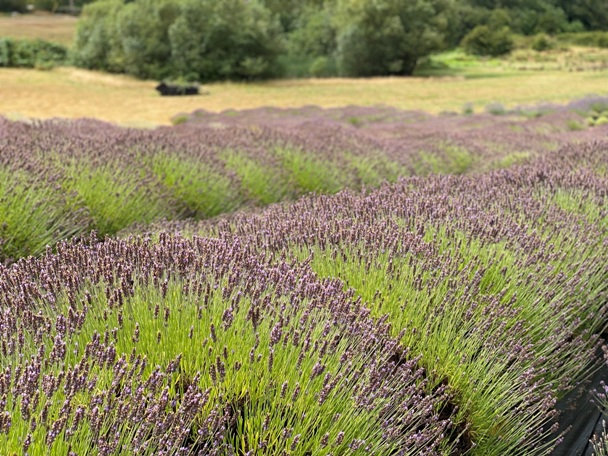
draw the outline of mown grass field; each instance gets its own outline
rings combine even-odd
[[[466,103],[481,112],[489,103],[500,103],[508,107],[543,102],[564,102],[587,95],[608,93],[608,50],[567,46],[541,53],[528,50],[517,50],[507,59],[481,59],[468,56],[459,51],[434,56],[430,68],[423,65],[418,72],[421,77],[400,78],[320,79],[283,80],[245,83],[213,83],[202,86],[206,95],[187,97],[162,97],[153,89],[158,81],[143,81],[122,75],[115,75],[67,67],[47,71],[0,68],[0,86],[2,90],[1,114],[13,119],[62,117],[67,118],[89,117],[129,126],[148,127],[170,124],[173,116],[201,109],[216,112],[233,109],[239,110],[270,106],[287,108],[314,105],[325,107],[388,105],[401,109],[418,110],[434,113],[445,111],[461,112]],[[69,16],[38,15],[0,16],[0,36],[40,38],[70,45],[75,35],[76,20]]]
[[[66,15],[56,15],[41,13],[35,14],[26,14],[14,16],[0,14],[0,36],[13,38],[42,39],[70,46],[75,38],[77,17]]]
[[[522,104],[534,104],[542,101],[564,102],[593,93],[607,94],[608,72],[518,71],[503,73],[497,69],[490,69],[483,75],[468,79],[464,76],[416,78],[326,79],[285,80],[254,83],[215,83],[202,86],[208,95],[185,97],[161,97],[154,89],[155,81],[140,81],[123,75],[111,75],[74,68],[58,68],[51,71],[41,71],[25,69],[0,69],[0,84],[3,93],[0,113],[10,118],[91,117],[123,125],[147,127],[170,124],[173,116],[199,109],[217,112],[232,109],[248,109],[266,106],[295,107],[310,105],[333,107],[352,105],[367,106],[386,105],[404,109],[418,109],[429,112],[453,111],[461,112],[465,103],[472,103],[476,110],[481,111],[490,103],[499,102],[507,106]]]

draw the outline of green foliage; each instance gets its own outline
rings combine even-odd
[[[331,6],[320,7],[309,7],[302,12],[298,20],[297,27],[287,35],[286,50],[289,57],[288,62],[304,62],[306,68],[304,72],[316,77],[333,75],[337,74],[334,55],[337,47],[336,27]],[[286,68],[286,74],[293,74],[292,68]]]
[[[15,259],[29,255],[36,255],[42,253],[47,245],[52,246],[62,239],[69,237],[79,230],[79,226],[57,193],[47,186],[35,184],[27,173],[23,172],[16,173],[0,167],[0,257],[7,259]]]
[[[72,165],[66,169],[66,175],[62,185],[64,189],[71,197],[75,206],[81,206],[77,203],[81,201],[88,211],[91,219],[90,229],[96,229],[100,236],[111,235],[135,223],[149,223],[167,215],[169,211],[159,197],[153,193],[150,189],[135,183],[130,178],[130,174],[138,171],[112,164],[108,164],[99,168],[93,168],[83,163]]]
[[[557,2],[566,13],[568,17],[571,21],[578,21],[586,30],[606,30],[608,22],[608,3],[604,0],[557,0]]]
[[[443,48],[443,32],[446,23],[444,12],[448,7],[442,0],[426,0],[414,2],[406,0],[381,0],[374,2],[368,2],[357,0],[343,0],[338,3],[337,19],[338,29],[338,43],[337,54],[340,71],[343,75],[356,76],[385,75],[390,74],[408,75],[412,73],[420,57],[427,55],[431,52]]]
[[[333,164],[302,150],[290,149],[277,149],[277,155],[281,158],[283,166],[289,174],[297,189],[301,193],[307,193],[312,192],[328,194],[336,193],[346,186],[344,175],[341,173],[340,168]]]
[[[142,0],[124,5],[117,16],[118,24],[119,40],[124,56],[123,67],[126,72],[140,77],[161,79],[172,74],[167,62],[171,56],[171,45],[169,41],[168,29],[178,16],[180,12],[178,5],[174,2],[169,0]]]
[[[28,0],[0,0],[0,11],[9,12],[25,12],[27,8]]]
[[[470,115],[474,114],[474,106],[472,103],[468,102],[469,103],[465,103],[462,108],[462,114],[465,115]]]
[[[546,51],[555,47],[555,43],[551,39],[549,36],[544,33],[541,33],[536,35],[531,45],[532,49],[538,52]]]
[[[139,77],[160,79],[181,77],[196,81],[264,78],[280,76],[305,77],[396,75],[411,75],[420,59],[435,51],[462,44],[468,52],[479,55],[499,56],[510,52],[514,46],[511,32],[528,35],[560,33],[602,28],[608,21],[608,8],[592,0],[532,0],[525,2],[496,2],[492,0],[380,0],[373,1],[355,0],[225,0],[100,0],[85,6],[79,25],[75,49],[75,62],[81,66],[131,74]],[[589,44],[608,47],[607,34],[598,33],[588,37]],[[538,35],[533,44],[535,50],[549,49],[553,43],[543,35]],[[38,0],[63,5],[66,0]],[[596,7],[600,20],[589,13]],[[76,7],[87,1],[76,1]]]
[[[332,75],[336,73],[335,62],[329,58],[325,56],[320,56],[315,59],[309,66],[309,72],[311,76],[316,77],[327,77]]]
[[[514,43],[509,28],[505,27],[498,29],[492,29],[484,24],[476,27],[463,38],[462,45],[468,53],[476,55],[499,56],[509,53],[514,48]]]
[[[174,155],[160,153],[153,158],[151,164],[153,172],[159,180],[168,190],[182,207],[182,211],[191,216],[198,218],[207,218],[236,209],[241,203],[241,198],[238,191],[238,185],[228,177],[214,170],[212,166],[201,161],[194,161]]]
[[[33,5],[36,10],[43,10],[53,12],[70,12],[73,7],[73,12],[77,13],[81,7],[82,7],[86,4],[94,2],[96,0],[32,0],[24,2]]]
[[[49,11],[53,12],[57,10],[57,9],[60,5],[61,2],[58,0],[34,0],[32,3],[36,9]]]
[[[275,61],[281,49],[278,24],[272,17],[267,9],[257,2],[244,2],[240,0],[230,0],[219,2],[211,0],[187,0],[182,6],[181,14],[169,29],[169,37],[172,61],[179,74],[196,74],[200,80],[235,78],[246,79],[272,76],[276,72]]]
[[[111,71],[122,71],[124,67],[124,52],[121,45],[117,19],[124,2],[120,0],[99,0],[85,7],[78,24],[77,33],[74,48],[74,61],[78,65],[94,69],[101,69]]]
[[[489,114],[496,115],[503,115],[507,114],[507,111],[505,107],[501,103],[497,102],[493,102],[493,103],[488,104],[485,109]]]
[[[588,46],[593,47],[608,48],[608,31],[596,31],[592,32],[585,32],[561,34],[559,37],[560,41],[580,46]]]
[[[235,172],[239,178],[243,189],[248,198],[258,205],[266,205],[283,200],[291,193],[286,177],[282,171],[276,167],[266,164],[260,163],[244,154],[235,152],[227,152],[224,157],[227,168]]]
[[[276,58],[281,50],[280,28],[276,20],[264,6],[257,2],[246,2],[242,0],[213,1],[175,0],[138,0],[125,4],[119,0],[102,0],[85,7],[79,25],[75,48],[76,62],[82,66],[132,74],[139,77],[160,79],[181,77],[190,80],[247,79],[272,76],[277,73]]]
[[[8,67],[49,68],[59,64],[65,63],[67,59],[67,50],[64,46],[42,40],[32,40],[5,38],[0,38],[0,67]]]

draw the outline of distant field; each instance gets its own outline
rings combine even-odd
[[[563,102],[592,93],[608,94],[608,51],[588,48],[565,48],[541,53],[521,49],[506,59],[478,59],[457,51],[447,52],[433,58],[430,65],[419,70],[420,75],[436,77],[400,78],[283,80],[257,83],[216,83],[203,86],[208,95],[192,97],[162,98],[154,90],[155,82],[72,68],[59,68],[49,72],[23,69],[0,69],[0,85],[1,89],[0,114],[11,118],[92,117],[120,124],[141,127],[169,124],[176,114],[202,109],[216,112],[229,109],[245,109],[265,106],[286,107],[317,105],[322,107],[387,105],[405,109],[417,109],[435,113],[443,111],[462,111],[464,105],[470,103],[478,112],[491,103],[499,102],[507,106],[538,103],[542,101]],[[0,16],[0,36],[40,38],[70,45],[74,37],[77,19],[71,16],[37,14],[33,15]]]
[[[398,78],[285,80],[255,83],[216,83],[203,86],[208,95],[188,97],[160,97],[154,89],[155,81],[142,81],[129,77],[71,68],[60,68],[50,71],[18,69],[0,69],[0,86],[2,90],[0,113],[11,118],[90,117],[125,125],[146,126],[169,124],[174,115],[199,109],[218,112],[223,110],[252,108],[264,106],[293,107],[312,105],[331,107],[350,105],[369,106],[384,104],[404,109],[419,109],[434,113],[450,110],[461,111],[464,104],[471,102],[478,112],[490,103],[499,102],[508,106],[537,103],[542,101],[563,102],[592,93],[608,94],[608,71],[580,72],[552,71],[523,71],[488,68],[475,68],[475,75],[434,78]]]
[[[75,34],[77,18],[69,15],[53,15],[39,13],[35,14],[19,15],[14,17],[7,15],[0,15],[0,37],[25,38],[33,39],[38,38],[63,44],[68,46],[72,44]]]

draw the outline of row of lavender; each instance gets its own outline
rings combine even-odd
[[[12,268],[0,270],[2,318],[2,374],[0,378],[0,451],[4,454],[130,455],[135,454],[161,455],[178,454],[221,455],[438,454],[454,445],[444,437],[455,428],[446,386],[431,388],[417,359],[389,335],[389,326],[372,321],[366,309],[336,281],[319,279],[306,263],[274,262],[241,243],[162,236],[159,242],[108,240],[102,244],[60,246],[58,254],[20,262]]]
[[[569,111],[558,112],[538,119],[528,119],[512,116],[433,116],[384,108],[351,108],[340,109],[258,110],[214,115],[197,113],[184,125],[147,131],[121,128],[91,120],[42,122],[30,124],[0,120],[0,260],[5,262],[27,255],[41,253],[45,247],[68,237],[85,235],[94,228],[101,236],[111,235],[135,223],[145,224],[158,219],[208,218],[246,206],[261,206],[298,197],[309,192],[332,194],[344,188],[376,187],[383,181],[393,181],[399,176],[435,173],[464,173],[508,166],[571,140],[598,137],[606,133],[602,127],[572,132],[567,124],[579,115]]]
[[[449,384],[459,407],[455,422],[467,422],[460,444],[476,447],[476,454],[549,454],[561,431],[554,427],[556,416],[555,402],[574,389],[601,363],[598,353],[608,321],[608,142],[584,145],[571,145],[526,165],[469,177],[450,176],[406,179],[363,195],[346,192],[335,196],[304,199],[286,207],[274,206],[259,214],[237,215],[217,221],[174,225],[179,231],[202,234],[228,242],[236,240],[279,258],[307,258],[313,270],[321,277],[340,278],[370,309],[373,317],[388,316],[392,334],[419,357],[432,385]]]
[[[200,234],[189,240],[174,234],[59,245],[57,251],[0,268],[0,364],[0,452],[4,454],[179,454],[268,455],[426,454],[549,455],[567,430],[559,428],[556,401],[580,383],[601,361],[598,354],[608,315],[608,143],[570,146],[523,165],[473,176],[439,176],[406,178],[363,194],[350,192],[305,198],[293,204],[272,206],[257,214],[241,213],[208,222],[164,224],[163,228]]]

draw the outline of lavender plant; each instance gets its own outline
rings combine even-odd
[[[312,268],[322,276],[340,278],[359,295],[377,318],[387,314],[395,335],[405,329],[401,341],[422,356],[421,361],[435,383],[445,382],[454,387],[462,419],[469,424],[468,437],[480,454],[549,454],[556,441],[550,439],[555,417],[554,402],[587,375],[597,361],[594,354],[606,321],[606,241],[606,176],[595,171],[606,165],[605,145],[569,147],[524,166],[473,177],[410,178],[363,195],[343,193],[336,196],[305,199],[288,207],[274,207],[257,216],[250,214],[185,229],[229,239],[235,237],[262,250],[303,258],[313,252]]]
[[[244,206],[263,205],[301,196],[307,192],[334,193],[345,188],[357,189],[374,187],[402,176],[414,175],[471,173],[509,166],[545,153],[570,140],[587,140],[603,136],[604,127],[572,132],[566,124],[581,117],[570,107],[557,107],[541,118],[524,119],[514,114],[499,117],[482,114],[470,116],[434,116],[388,108],[367,108],[353,107],[324,110],[310,107],[293,110],[263,109],[215,114],[200,112],[193,113],[184,124],[169,128],[164,127],[149,131],[123,128],[88,119],[73,121],[52,120],[30,124],[0,120],[0,167],[25,172],[30,178],[14,176],[21,185],[36,180],[41,189],[61,186],[69,198],[57,211],[67,213],[77,210],[88,213],[88,223],[73,224],[68,218],[60,225],[74,227],[70,233],[51,233],[51,245],[66,235],[83,235],[92,229],[110,236],[134,223],[144,224],[157,219],[206,218],[233,211]],[[3,235],[15,239],[11,258],[41,253],[45,243],[27,246],[17,233]],[[56,207],[51,192],[39,192],[45,206]],[[31,222],[46,227],[44,217],[36,216]],[[356,128],[349,122],[353,118],[360,119]]]
[[[0,168],[0,260],[15,260],[22,256],[36,254],[44,250],[47,245],[52,245],[78,232],[83,227],[83,217],[78,211],[70,214],[60,193],[53,187],[35,182],[34,178],[25,171]]]
[[[383,326],[368,318],[366,310],[332,281],[319,281],[307,265],[272,264],[236,244],[164,237],[158,245],[116,240],[90,246],[62,246],[60,254],[26,262],[2,271],[3,307],[10,305],[16,312],[4,314],[3,324],[16,330],[3,335],[1,387],[3,426],[0,430],[0,448],[5,452],[100,454],[365,454],[437,454],[451,444],[443,439],[452,422],[439,414],[448,399],[445,387],[427,393],[425,373]],[[18,277],[29,291],[18,297],[8,284]],[[77,278],[70,273],[83,267],[87,266]]]
[[[156,222],[149,237],[60,242],[40,255],[0,268],[0,454],[141,454],[292,455],[409,454],[550,455],[563,436],[555,403],[595,369],[608,315],[608,144],[604,142],[570,144],[553,153],[546,142],[590,138],[601,130],[538,134],[539,123],[568,118],[559,110],[514,128],[510,117],[470,116],[454,120],[394,112],[378,117],[354,109],[314,112],[316,121],[291,113],[268,111],[261,127],[242,126],[251,113],[198,118],[226,122],[221,128],[190,123],[151,132],[122,129],[89,121],[41,123],[37,129],[1,120],[0,127],[15,134],[1,140],[7,193],[26,190],[13,182],[40,175],[45,189],[70,189],[56,199],[40,196],[60,209],[82,207],[90,223],[74,228],[79,234],[99,225],[107,235],[137,220],[194,215],[205,218],[249,204],[266,204],[313,190],[336,194],[307,196],[294,202],[197,221]],[[420,149],[446,168],[415,170]],[[525,160],[497,166],[517,150],[530,151]],[[460,129],[458,135],[445,131],[452,121]],[[495,141],[510,141],[510,147],[494,149]],[[362,192],[340,189],[379,186]],[[356,129],[347,122],[352,115],[359,119]],[[121,192],[103,195],[114,184]],[[398,179],[397,174],[426,174]],[[461,169],[475,174],[449,175]],[[116,208],[104,216],[100,207]]]

